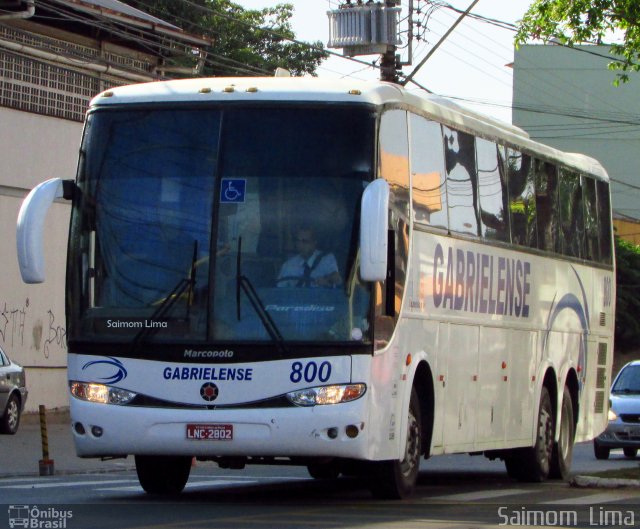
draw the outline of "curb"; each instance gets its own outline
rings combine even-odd
[[[569,482],[570,486],[578,488],[603,488],[607,489],[628,488],[640,488],[640,480],[616,478],[604,478],[592,476],[574,476]]]

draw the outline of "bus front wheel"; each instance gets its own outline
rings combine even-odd
[[[374,497],[381,499],[401,499],[410,495],[415,487],[419,471],[422,441],[422,429],[420,404],[417,392],[414,387],[411,394],[407,425],[407,437],[403,459],[399,461],[386,461],[372,463],[374,471],[371,482],[371,491]]]
[[[178,494],[184,489],[190,474],[192,458],[183,456],[150,456],[136,455],[135,460],[136,470],[140,484],[145,491],[150,494]]]

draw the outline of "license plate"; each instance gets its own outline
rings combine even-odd
[[[192,440],[229,441],[233,439],[233,425],[227,424],[186,424],[186,438]]]

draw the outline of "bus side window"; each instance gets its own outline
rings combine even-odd
[[[480,227],[477,178],[475,152],[475,139],[472,135],[443,126],[443,135],[445,151],[445,159],[447,175],[447,189],[450,231],[478,236],[480,235]]]
[[[486,239],[510,242],[510,234],[508,208],[507,182],[504,168],[505,148],[485,139],[476,138],[476,150],[480,211],[482,235]]]
[[[596,262],[600,260],[599,233],[597,204],[596,199],[596,184],[593,178],[582,176],[582,183],[584,203],[585,245],[585,258]]]
[[[568,256],[580,258],[584,256],[584,216],[580,175],[561,167],[560,172],[560,177],[559,194],[561,223],[563,246],[563,254]]]
[[[609,193],[609,186],[608,182],[596,181],[597,207],[599,214],[598,221],[600,228],[600,261],[606,264],[611,264],[613,255],[612,246],[611,211]]]
[[[384,347],[391,337],[399,316],[404,292],[408,265],[410,199],[409,154],[407,116],[405,111],[391,110],[383,113],[380,124],[379,173],[389,184],[390,190],[389,209],[389,262],[387,278],[383,288],[376,288],[375,319],[374,326],[375,340],[378,347]]]
[[[536,203],[538,235],[538,248],[550,252],[555,252],[560,253],[559,220],[558,201],[558,185],[557,172],[556,168],[553,164],[539,160],[535,160],[535,173]]]
[[[507,165],[509,196],[509,209],[511,217],[511,229],[512,243],[532,248],[537,248],[536,203],[533,159],[528,155],[512,149],[507,149]]]
[[[445,165],[442,138],[442,132],[440,124],[428,120],[422,117],[410,114],[410,140],[411,153],[410,158],[412,182],[412,194],[414,217],[415,223],[432,227],[446,229],[448,228],[447,212],[447,201],[445,177]]]

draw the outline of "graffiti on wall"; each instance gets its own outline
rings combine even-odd
[[[26,329],[30,327],[32,342],[26,345],[43,354],[47,359],[55,348],[66,350],[66,329],[60,323],[52,309],[47,310],[46,324],[31,311],[28,297],[22,304],[12,305],[6,301],[0,303],[0,341],[9,347],[13,348],[25,346]],[[31,326],[30,321],[35,318],[35,322]]]

